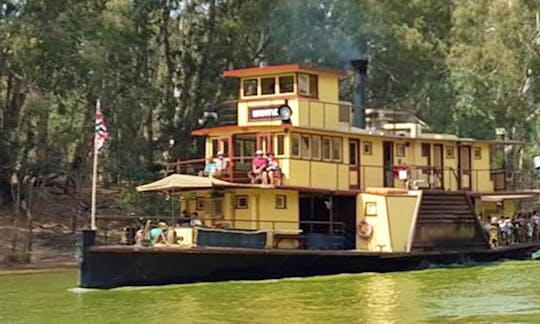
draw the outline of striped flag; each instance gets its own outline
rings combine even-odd
[[[98,98],[96,105],[95,129],[95,134],[94,141],[95,149],[98,151],[102,149],[105,144],[108,140],[109,136],[105,120],[101,111],[101,106],[100,101]]]

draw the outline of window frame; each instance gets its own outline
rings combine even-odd
[[[241,89],[242,98],[250,98],[254,97],[259,96],[259,85],[260,81],[258,80],[261,79],[256,77],[254,78],[243,78],[241,82],[242,82]],[[252,94],[246,95],[246,88],[245,86],[246,82],[251,81],[253,81],[253,79],[256,83],[256,87],[255,94]]]
[[[373,153],[373,145],[371,141],[364,141],[362,144],[362,155],[372,155]]]
[[[294,94],[296,90],[296,81],[295,74],[285,74],[281,75],[277,75],[276,78],[277,79],[276,83],[278,92],[276,93],[281,94]],[[281,89],[281,84],[280,79],[286,77],[292,77],[292,91],[288,92],[282,92]]]
[[[247,195],[235,195],[235,209],[249,209],[249,196]],[[242,203],[242,201],[245,201],[245,204]]]
[[[300,134],[296,133],[291,133],[290,138],[291,138],[290,145],[290,156],[296,158],[300,158],[301,156],[301,151],[300,147],[301,145],[301,141]],[[298,154],[294,155],[294,150],[293,146],[296,139],[297,143],[297,150]]]
[[[343,149],[343,139],[339,137],[332,137],[332,161],[336,162],[340,162],[342,161]],[[336,149],[335,146],[337,140],[339,143],[339,149],[336,151],[334,150]],[[334,156],[334,152],[339,152],[339,157]]]
[[[332,157],[332,151],[333,153],[332,146],[333,142],[332,137],[328,136],[323,136],[322,139],[322,150],[321,154],[323,161],[329,161],[329,162],[333,160]],[[328,144],[328,156],[325,155],[325,142],[329,143]]]
[[[301,134],[300,137],[300,157],[304,159],[311,159],[311,135],[307,134]],[[305,145],[304,139],[306,139],[308,140],[307,145],[307,149],[306,147],[306,143]]]
[[[287,209],[287,195],[281,194],[276,194],[275,199],[275,209]]]
[[[274,95],[277,94],[276,89],[276,76],[271,76],[273,77],[260,77],[260,79],[261,91],[260,96]],[[271,93],[264,93],[264,89],[263,82],[265,80],[270,80],[273,79],[273,92]]]
[[[321,160],[322,156],[322,137],[319,135],[312,135],[311,138],[311,159],[314,160]],[[318,152],[317,156],[314,156],[314,149],[316,145],[315,144],[315,139],[319,140],[318,141],[318,146],[317,144],[318,150]]]

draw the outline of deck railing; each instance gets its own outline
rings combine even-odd
[[[463,169],[451,167],[439,167],[419,165],[391,165],[387,166],[362,164],[356,169],[360,174],[357,189],[363,190],[368,187],[377,187],[384,186],[385,176],[390,187],[442,189],[447,190],[494,191],[533,189],[538,187],[537,172],[532,171],[509,169]],[[239,157],[227,158],[227,168],[220,177],[227,181],[241,183],[249,182],[248,172],[250,171],[253,157]],[[192,160],[171,162],[167,164],[167,174],[176,173],[198,175],[205,167],[205,159],[194,159]],[[320,163],[321,161],[302,160],[309,164],[305,172],[310,172],[312,163]],[[338,164],[332,163],[331,166],[336,166],[336,174],[335,185],[339,184],[339,173],[337,169]],[[314,186],[312,177],[308,177],[305,186]],[[406,171],[406,178],[399,172]],[[353,165],[341,164],[348,166],[353,170]],[[293,173],[284,177],[294,177]]]

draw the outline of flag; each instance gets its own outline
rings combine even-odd
[[[95,131],[94,144],[97,151],[101,150],[105,144],[108,140],[109,136],[105,120],[101,112],[100,105],[100,100],[98,99],[96,106],[95,127]]]

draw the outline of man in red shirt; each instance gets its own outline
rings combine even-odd
[[[267,179],[263,176],[264,174],[267,163],[267,159],[263,157],[263,153],[262,150],[258,149],[255,154],[256,154],[252,162],[252,168],[248,175],[249,175],[250,178],[252,183],[261,183],[265,184],[267,183]]]

